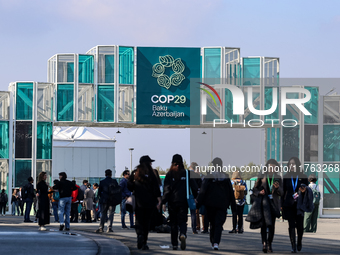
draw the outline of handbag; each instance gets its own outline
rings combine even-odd
[[[196,204],[193,194],[189,194],[189,185],[188,170],[186,170],[186,183],[187,199],[188,205],[191,211],[192,210],[196,210]]]
[[[134,194],[130,194],[132,195],[130,196],[126,199],[126,210],[130,212],[134,212],[135,210],[135,198]]]

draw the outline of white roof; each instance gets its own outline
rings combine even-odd
[[[66,128],[60,127],[55,127],[53,134],[53,146],[56,147],[110,147],[114,147],[115,142],[115,138],[111,138],[94,128],[78,127],[70,127]]]

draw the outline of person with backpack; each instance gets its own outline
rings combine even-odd
[[[317,227],[317,221],[319,209],[319,206],[321,198],[321,194],[319,188],[320,187],[316,184],[317,180],[317,177],[313,174],[311,174],[308,179],[309,183],[309,187],[310,187],[313,193],[313,200],[314,208],[312,212],[305,212],[304,219],[304,232],[311,232],[316,233]]]
[[[5,216],[7,203],[8,203],[8,197],[6,193],[5,194],[5,189],[2,189],[2,191],[0,195],[0,214],[2,214],[2,216]]]
[[[22,196],[26,206],[24,218],[24,222],[28,222],[32,223],[33,221],[30,220],[30,214],[34,198],[35,198],[35,196],[33,184],[33,178],[31,177],[27,178],[28,182],[23,188],[23,192]]]
[[[76,189],[72,191],[72,196],[71,194],[72,199],[71,204],[71,217],[70,222],[74,223],[78,223],[78,207],[81,196],[82,195],[78,195],[81,193],[80,186],[76,184],[76,181],[74,180],[72,180],[72,182],[76,188]]]
[[[54,221],[55,223],[59,223],[58,209],[58,205],[60,197],[58,190],[53,190],[52,186],[49,191],[49,198],[51,201],[53,211],[54,219],[55,219]],[[58,181],[56,178],[53,182],[54,184],[55,185]]]
[[[190,172],[184,168],[182,156],[178,154],[174,154],[172,159],[171,166],[169,171],[166,175],[164,182],[164,191],[162,200],[162,204],[168,203],[168,207],[170,219],[171,231],[171,242],[174,250],[178,250],[178,237],[181,243],[180,248],[185,251],[186,248],[186,242],[187,234],[186,236],[187,229],[188,209],[187,188],[189,189],[194,197],[195,198],[197,197],[198,189],[195,179],[190,178]]]
[[[123,173],[123,177],[120,182],[119,184],[121,188],[122,192],[121,212],[121,219],[122,229],[128,229],[128,228],[125,223],[125,216],[127,211],[126,208],[126,203],[127,199],[131,196],[131,191],[128,190],[127,185],[128,178],[130,177],[130,172],[129,170],[125,170]],[[130,228],[134,228],[134,219],[133,212],[129,212],[130,224]]]
[[[243,215],[244,207],[246,202],[247,188],[246,182],[244,181],[243,180],[239,171],[235,171],[237,172],[233,172],[232,177],[231,183],[233,187],[236,204],[236,209],[233,213],[233,229],[228,233],[237,233],[242,234],[243,232]]]
[[[246,219],[247,221],[251,223],[250,228],[253,229],[261,228],[261,237],[263,246],[262,251],[265,253],[270,252],[268,253],[273,253],[272,244],[273,240],[275,231],[275,226],[276,218],[280,217],[281,202],[279,197],[283,195],[283,186],[281,177],[276,172],[280,166],[275,159],[269,159],[266,163],[263,173],[260,173],[255,184],[253,188],[253,192],[252,196],[254,201]]]
[[[101,215],[99,228],[94,232],[99,233],[104,233],[104,225],[107,219],[109,213],[109,220],[107,228],[107,232],[113,232],[112,227],[115,209],[116,205],[120,204],[121,200],[121,190],[116,180],[112,178],[112,170],[108,169],[105,172],[106,179],[100,181],[98,192],[100,198],[99,203],[101,204],[101,208],[102,212]]]
[[[137,236],[137,248],[144,250],[149,250],[147,243],[148,237],[151,221],[153,217],[154,208],[160,210],[161,202],[161,194],[158,181],[152,168],[152,164],[153,160],[147,155],[141,157],[139,161],[140,164],[137,167],[131,174],[128,180],[127,185],[128,189],[132,192],[135,197],[135,212],[136,218],[135,229]]]
[[[216,171],[208,174],[204,179],[199,193],[197,199],[197,203],[198,207],[205,205],[207,214],[210,224],[210,240],[211,248],[215,250],[219,250],[219,246],[221,239],[222,232],[224,223],[225,223],[227,214],[227,210],[231,205],[231,208],[234,212],[236,206],[234,194],[232,187],[231,182],[228,176],[224,172]],[[222,160],[217,157],[213,159],[212,163],[215,169],[220,166],[222,170],[223,165]]]
[[[59,192],[60,200],[59,198],[58,210],[60,226],[59,231],[63,231],[64,227],[65,227],[66,232],[70,230],[70,216],[72,197],[72,191],[77,189],[76,187],[71,181],[67,180],[67,174],[64,172],[60,172],[59,175],[59,180],[53,187],[54,190],[58,190]]]
[[[307,176],[303,173],[303,169],[300,160],[296,157],[291,157],[287,164],[288,172],[284,175],[283,182],[283,194],[281,198],[282,204],[283,218],[288,220],[289,230],[289,235],[292,247],[291,252],[296,253],[297,251],[301,251],[302,247],[303,228],[304,220],[304,213],[298,210],[298,203],[304,199],[305,195],[308,185],[308,180]],[[297,231],[297,245],[296,242],[296,229]]]

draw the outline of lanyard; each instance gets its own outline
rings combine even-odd
[[[267,178],[269,186],[269,191],[271,194],[271,191],[274,179],[274,174],[273,174],[271,182],[270,181],[269,175],[267,175]]]
[[[293,189],[293,191],[294,193],[297,187],[298,181],[298,175],[296,178],[295,184],[294,186],[293,176],[291,176],[292,185]]]

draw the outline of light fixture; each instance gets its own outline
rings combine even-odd
[[[116,133],[118,134],[122,133],[119,131],[119,127],[118,130]]]
[[[204,130],[202,134],[205,134],[203,135],[207,134]]]

